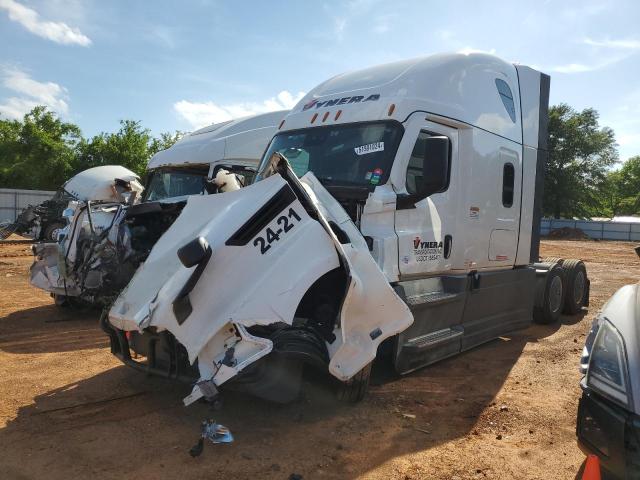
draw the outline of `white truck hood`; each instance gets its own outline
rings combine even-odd
[[[123,193],[116,188],[118,180],[128,185],[122,189],[135,192],[140,195],[144,188],[140,183],[140,179],[138,175],[122,166],[114,165],[106,165],[87,169],[79,173],[70,179],[63,185],[63,189],[79,201],[106,201],[119,202],[124,201],[120,194]]]
[[[111,324],[120,330],[140,330],[153,326],[170,331],[186,349],[192,364],[197,358],[201,381],[212,380],[217,386],[236,374],[247,365],[270,352],[272,347],[271,340],[250,336],[244,327],[282,322],[291,325],[297,308],[306,291],[327,272],[342,267],[348,273],[349,283],[335,330],[336,340],[329,345],[331,374],[342,380],[349,379],[374,359],[379,344],[385,339],[407,328],[414,320],[405,303],[397,296],[370,254],[366,242],[344,210],[309,172],[300,182],[287,165],[284,175],[276,174],[238,191],[215,195],[190,197],[180,216],[155,245],[150,255],[108,313]],[[188,295],[191,310],[187,318],[178,320],[173,304],[198,266],[187,268],[178,259],[177,250],[200,236],[207,240],[212,254],[195,285]],[[350,243],[341,244],[329,225],[329,221],[335,222],[348,236]],[[224,360],[232,344],[236,356],[232,367]]]

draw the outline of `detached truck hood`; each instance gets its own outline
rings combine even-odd
[[[348,284],[334,332],[337,339],[327,345],[330,357],[329,371],[340,380],[348,380],[375,358],[378,345],[385,339],[407,328],[414,320],[405,303],[397,296],[370,254],[366,242],[347,214],[310,172],[299,181],[283,158],[276,173],[246,188],[218,195],[190,197],[180,216],[154,246],[148,258],[116,301],[109,312],[109,323],[121,330],[142,330],[149,327],[170,331],[187,351],[192,364],[197,358],[201,382],[211,381],[219,386],[251,363],[268,354],[273,346],[269,339],[250,335],[245,327],[283,323],[291,325],[297,308],[305,293],[320,277],[337,268],[346,269]],[[194,266],[185,267],[178,258],[178,250],[193,240],[210,248],[209,255]],[[336,228],[340,230],[341,243],[335,233]]]

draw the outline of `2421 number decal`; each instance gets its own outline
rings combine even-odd
[[[295,221],[299,222],[301,218],[292,207],[288,211],[287,215],[283,215],[277,218],[276,222],[279,228],[275,231],[270,227],[266,229],[264,236],[259,236],[254,239],[253,245],[260,248],[261,254],[265,254],[271,247],[272,243],[279,240],[281,235],[288,233],[295,225]]]

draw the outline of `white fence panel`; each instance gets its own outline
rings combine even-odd
[[[548,235],[553,230],[567,227],[570,228],[577,228],[583,231],[589,237],[595,239],[612,240],[635,241],[640,241],[640,223],[622,222],[614,222],[564,219],[555,219],[543,218],[541,222],[541,235]]]
[[[14,221],[23,209],[30,205],[34,205],[39,204],[46,200],[51,198],[55,193],[54,191],[29,190],[17,189],[0,189],[0,221]]]

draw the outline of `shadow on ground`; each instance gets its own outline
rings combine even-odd
[[[56,307],[53,303],[13,312],[0,318],[0,350],[8,353],[25,354],[72,351],[108,346],[108,339],[98,327],[99,312],[94,310],[78,310]]]
[[[308,478],[355,478],[395,457],[432,448],[445,442],[472,434],[479,417],[495,397],[526,344],[552,334],[559,328],[558,324],[551,326],[533,326],[526,330],[491,342],[455,357],[400,378],[392,374],[388,366],[376,365],[373,383],[367,400],[357,405],[344,405],[337,402],[329,379],[306,375],[301,399],[289,405],[276,405],[241,393],[225,392],[223,410],[213,411],[205,403],[184,408],[180,400],[190,391],[189,387],[150,377],[122,366],[35,397],[32,404],[20,407],[17,416],[0,431],[0,478],[85,478],[90,475],[96,478],[288,478],[292,472]],[[18,312],[0,320],[3,330],[0,349],[14,353],[54,352],[108,345],[95,321],[76,319],[72,313],[60,312],[51,305],[30,310],[25,318]],[[232,445],[206,445],[202,456],[193,460],[187,452],[198,439],[200,421],[212,417],[230,428],[236,440]],[[42,320],[53,318],[65,320],[46,323]],[[563,323],[580,320],[563,318]]]

